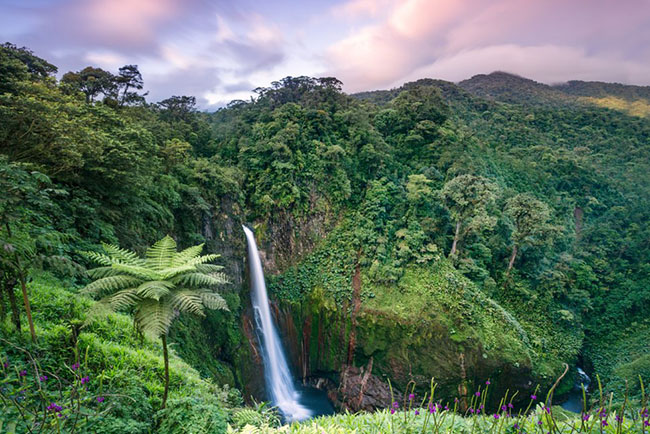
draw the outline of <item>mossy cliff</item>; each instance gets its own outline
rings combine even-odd
[[[523,397],[539,383],[544,389],[549,387],[562,370],[562,362],[573,364],[578,347],[569,339],[560,353],[544,352],[539,338],[544,320],[534,325],[526,321],[522,322],[459,273],[447,260],[442,259],[430,266],[411,266],[395,284],[374,284],[362,274],[361,304],[356,315],[355,340],[352,360],[348,359],[352,327],[353,299],[337,303],[331,287],[316,285],[297,300],[280,299],[276,312],[297,373],[300,377],[325,376],[341,382],[341,374],[349,364],[372,369],[371,373],[385,381],[389,379],[398,390],[403,390],[412,379],[421,387],[427,387],[431,376],[436,378],[439,396],[448,398],[464,395],[490,379],[500,390],[495,391],[494,396],[501,396],[506,389],[519,390]],[[295,279],[296,270],[289,270],[287,280],[281,275],[274,278],[272,287],[277,289]]]

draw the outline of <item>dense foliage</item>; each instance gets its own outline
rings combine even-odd
[[[376,356],[378,369],[389,369],[390,350],[376,352],[387,336],[404,351],[420,339],[416,322],[441,324],[457,333],[452,342],[477,347],[485,359],[529,364],[531,377],[549,386],[567,362],[600,373],[607,388],[624,391],[625,381],[650,372],[647,338],[650,310],[650,122],[643,110],[648,89],[576,82],[554,88],[503,73],[475,77],[459,84],[425,79],[391,90],[347,96],[336,78],[289,77],[259,90],[251,102],[236,101],[212,114],[197,111],[194,96],[176,96],[151,104],[139,93],[144,83],[136,65],[126,65],[115,74],[91,66],[55,79],[56,67],[23,48],[6,43],[0,47],[0,317],[4,342],[0,356],[22,357],[16,347],[41,354],[60,348],[41,363],[71,384],[81,381],[67,368],[89,347],[88,368],[128,370],[125,387],[144,406],[112,412],[135,432],[149,430],[162,382],[157,377],[144,389],[134,384],[144,374],[129,372],[140,346],[136,333],[107,325],[102,333],[119,333],[119,340],[107,344],[83,326],[82,307],[91,301],[80,298],[56,316],[57,302],[48,300],[47,294],[77,294],[77,287],[88,283],[86,251],[100,251],[103,242],[140,252],[169,233],[182,248],[204,242],[209,253],[223,253],[222,262],[236,290],[242,283],[240,222],[251,222],[264,249],[274,298],[307,311],[317,303],[321,317],[335,321],[343,311],[342,339],[326,369],[337,370],[345,363],[361,364]],[[240,367],[246,346],[238,317],[246,308],[239,291],[223,294],[232,312],[211,314],[203,321],[182,321],[169,332],[180,344],[177,352],[205,376],[240,387],[247,386]],[[195,424],[223,426],[218,402],[180,391],[169,400],[168,415],[181,414],[191,407],[214,406],[215,411],[196,414]],[[389,318],[403,334],[372,335],[366,323]],[[41,284],[36,276],[43,268],[56,276],[57,283]],[[27,319],[35,342],[27,345],[19,333]],[[638,381],[629,381],[630,396],[640,396]],[[172,415],[158,426],[174,433]],[[152,365],[162,369],[156,355],[146,354]],[[93,383],[89,398],[105,391]]]

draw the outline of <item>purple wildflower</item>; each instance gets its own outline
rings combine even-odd
[[[74,363],[71,367],[72,370],[75,371],[80,367],[79,363]]]
[[[82,385],[88,383],[89,381],[89,377],[87,376],[81,378],[81,383]]]
[[[545,407],[544,409],[548,415],[549,413],[550,415],[551,410],[550,407]]]
[[[104,402],[105,398],[101,396],[98,396],[96,399],[98,403],[100,403]]]
[[[543,422],[540,420],[536,423],[539,425],[542,425]]]
[[[645,420],[644,422],[644,426],[648,427],[649,425],[650,427],[650,420]]]
[[[47,408],[47,410],[51,411],[60,412],[62,409],[62,407],[54,403],[51,403]]]
[[[40,377],[40,381],[43,382],[47,381],[48,380],[48,376],[46,375],[44,375]]]
[[[415,395],[412,393],[410,394],[409,395],[409,401],[412,401],[414,399]]]
[[[584,422],[585,421],[588,421],[590,417],[591,416],[587,413],[588,414],[584,414],[582,418]]]
[[[485,383],[486,385],[490,385],[491,384],[490,380],[487,380]]]
[[[537,396],[533,394],[530,396],[531,400],[536,400],[537,398]]]
[[[495,413],[493,416],[495,420],[498,420],[500,417],[498,413]]]
[[[8,360],[4,362],[3,365],[6,370],[9,366],[9,362]]]
[[[602,426],[608,426],[608,422],[605,420],[602,421]]]
[[[421,413],[417,410],[415,410],[414,414],[417,416]]]
[[[429,413],[432,414],[436,412],[436,407],[434,405],[430,404],[429,407]]]
[[[505,405],[504,404],[501,408],[502,411],[506,411],[507,410],[507,406]]]
[[[475,391],[475,396],[479,397],[481,394],[480,390],[479,392],[478,390],[476,393]]]
[[[20,374],[18,375],[22,377],[27,375],[27,371],[26,370],[22,370],[18,373]]]
[[[513,426],[514,429],[518,429],[519,427],[519,426],[516,422]]]
[[[448,411],[449,409],[448,405],[446,405],[443,407],[445,408],[443,409]]]
[[[507,405],[509,409],[512,409],[514,407],[512,403],[508,403],[508,405]]]
[[[474,409],[472,408],[469,409],[470,413],[474,413]]]
[[[395,414],[395,409],[393,408],[391,408],[390,412],[391,414]]]
[[[399,407],[399,405],[397,401],[396,400],[393,404],[393,408],[396,409],[400,408]]]

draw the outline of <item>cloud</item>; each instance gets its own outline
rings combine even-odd
[[[395,0],[375,19],[359,27],[352,27],[348,34],[331,44],[327,50],[328,72],[342,79],[348,91],[356,91],[388,86],[425,73],[436,78],[443,73],[456,79],[466,78],[475,73],[506,70],[548,81],[581,77],[635,77],[638,83],[649,83],[650,79],[643,75],[646,64],[650,64],[650,3],[646,0],[628,0],[615,3],[604,0],[526,0],[458,0]],[[352,17],[360,11],[373,11],[377,1],[351,0],[337,7],[337,13],[347,12]],[[575,75],[571,76],[567,64],[575,67]]]
[[[582,48],[550,45],[536,46],[523,46],[512,44],[505,44],[467,50],[438,59],[432,63],[421,67],[395,81],[391,86],[399,86],[404,82],[426,77],[433,77],[453,81],[459,81],[477,74],[501,70],[512,72],[534,80],[549,83],[559,83],[574,79],[589,81],[595,80],[630,83],[641,83],[650,84],[650,62],[623,61],[602,56],[590,56],[586,50]]]

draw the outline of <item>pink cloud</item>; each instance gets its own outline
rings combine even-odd
[[[468,77],[472,74],[500,69],[516,68],[513,72],[524,74],[529,70],[537,76],[558,77],[567,75],[558,73],[567,63],[566,53],[580,54],[576,68],[594,68],[593,76],[597,76],[600,68],[610,76],[617,64],[626,66],[628,72],[617,74],[639,77],[638,71],[645,70],[644,64],[650,64],[650,3],[646,0],[625,0],[617,3],[604,0],[495,0],[395,0],[380,13],[375,11],[376,19],[359,28],[355,28],[328,48],[327,53],[331,74],[341,78],[349,91],[363,90],[391,85],[414,75],[413,71],[441,71],[456,76],[464,72],[458,79]],[[367,1],[352,0],[340,6],[341,10],[362,10]],[[549,63],[536,62],[540,55]],[[485,52],[500,56],[494,58],[486,57]],[[525,62],[529,62],[540,69],[529,68]],[[527,61],[519,62],[522,57]]]
[[[172,0],[87,0],[71,4],[69,11],[70,15],[74,17],[76,24],[85,32],[91,33],[95,38],[105,38],[113,43],[128,42],[138,44],[150,43],[156,36],[156,30],[159,25],[172,18],[179,12],[180,2]]]

